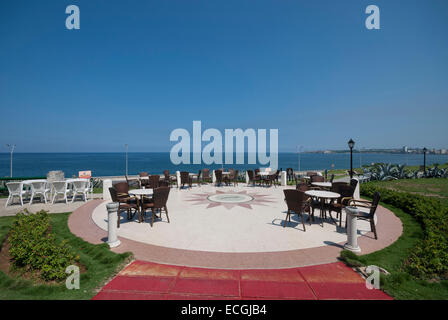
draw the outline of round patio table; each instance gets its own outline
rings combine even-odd
[[[332,184],[331,182],[313,182],[312,185],[315,186],[325,188],[331,188]]]
[[[131,195],[140,196],[141,198],[141,202],[139,218],[139,222],[143,222],[143,205],[144,197],[147,196],[152,196],[153,194],[153,189],[149,188],[147,189],[136,189],[130,190],[127,192]]]
[[[326,200],[332,200],[340,198],[341,195],[338,193],[329,191],[317,190],[310,190],[305,192],[305,194],[311,197],[319,199],[321,205],[320,214],[322,221],[322,227],[323,225],[323,218],[326,218],[326,214],[325,205]],[[329,213],[331,220],[336,223],[331,214],[332,213]]]

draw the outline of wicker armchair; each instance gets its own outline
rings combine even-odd
[[[215,182],[215,186],[221,186],[223,183],[223,179],[222,170],[215,170],[215,176],[216,180]]]
[[[283,227],[285,227],[287,222],[292,220],[290,216],[294,213],[297,214],[301,217],[301,219],[304,231],[306,231],[303,214],[303,212],[309,212],[310,210],[308,197],[306,196],[304,192],[298,190],[290,189],[285,189],[284,192],[285,197],[285,201],[287,205],[287,214],[284,223]],[[310,223],[311,225],[311,218]]]
[[[142,210],[146,212],[146,209],[151,209],[152,213],[151,218],[151,227],[153,226],[154,220],[155,215],[156,217],[156,212],[159,211],[160,215],[160,219],[161,217],[162,211],[164,211],[166,215],[168,223],[170,223],[167,206],[166,206],[170,190],[170,188],[168,187],[160,187],[155,189],[154,189],[152,201],[148,202],[142,204]]]
[[[358,200],[353,199],[349,201],[348,205],[352,206],[368,208],[369,210],[370,208],[369,212],[359,212],[359,216],[356,218],[362,220],[366,220],[370,222],[371,230],[374,234],[376,240],[378,239],[377,234],[376,228],[374,220],[374,216],[379,203],[381,197],[379,192],[376,192],[373,197],[372,201]],[[346,222],[346,227],[347,225],[347,220]]]
[[[109,190],[113,202],[117,202],[119,204],[118,211],[117,227],[120,228],[120,224],[121,212],[124,210],[128,211],[127,212],[127,218],[128,220],[132,219],[135,214],[135,212],[139,212],[139,217],[141,222],[141,218],[139,208],[139,203],[137,198],[135,197],[124,197],[124,195],[120,196],[118,194],[118,190],[114,187],[110,187]],[[132,210],[134,210],[134,213],[132,213]]]
[[[185,185],[186,183],[191,189],[192,185],[192,178],[190,176],[189,172],[182,171],[181,173],[180,171],[181,183],[181,187],[182,189]]]

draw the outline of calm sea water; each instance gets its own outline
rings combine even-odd
[[[50,170],[64,170],[66,178],[76,174],[82,170],[92,170],[93,176],[101,176],[124,175],[126,170],[125,153],[14,153],[13,164],[13,176],[19,177],[45,176]],[[128,171],[130,175],[143,171],[154,173],[161,173],[166,169],[173,173],[177,170],[195,172],[202,168],[207,167],[211,169],[217,169],[222,165],[172,165],[168,151],[164,153],[128,153]],[[300,170],[344,169],[349,168],[350,154],[300,154]],[[354,158],[354,167],[359,167],[364,164],[375,162],[415,165],[423,165],[423,154],[412,155],[399,154],[355,153]],[[279,153],[279,168],[285,169],[290,167],[297,171],[299,167],[299,156],[295,153]],[[0,177],[10,176],[10,153],[0,153]],[[427,155],[427,164],[438,163],[448,163],[448,155]],[[245,169],[266,166],[258,164],[256,165],[224,165],[224,168],[233,168],[241,170]]]

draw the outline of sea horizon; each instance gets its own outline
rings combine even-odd
[[[92,170],[92,176],[122,176],[126,174],[126,152],[23,152],[13,153],[13,177],[34,177],[45,176],[49,171],[60,170],[64,172],[66,177],[77,176],[79,171]],[[240,170],[254,169],[260,167],[266,167],[270,165],[258,162],[254,164],[247,164],[247,153],[245,153],[245,164],[208,164],[204,163],[198,164],[186,164],[174,165],[170,159],[170,152],[128,152],[128,175],[136,175],[140,172],[148,172],[152,174],[162,174],[164,170],[169,170],[172,174],[176,171],[185,171],[196,172],[203,168],[217,169],[222,168],[232,168]],[[278,169],[292,168],[296,171],[317,170],[346,169],[350,167],[350,153],[317,153],[301,152],[300,154],[291,152],[278,152]],[[353,166],[357,168],[379,162],[396,164],[417,165],[423,165],[423,154],[377,153],[360,153],[353,154]],[[10,173],[10,153],[0,153],[0,177],[8,177]],[[435,163],[443,164],[448,162],[448,155],[432,155],[426,155],[426,164],[431,165]],[[234,153],[234,163],[236,153]]]

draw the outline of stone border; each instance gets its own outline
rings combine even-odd
[[[136,259],[145,261],[182,266],[209,268],[232,269],[274,269],[299,267],[336,262],[345,243],[328,243],[328,245],[319,247],[276,252],[238,253],[225,253],[177,249],[147,244],[120,237],[121,245],[110,250],[119,254],[130,250]],[[375,240],[372,231],[358,237],[358,244],[362,250],[362,254],[374,252],[389,246],[401,236],[403,230],[402,221],[386,208],[379,206],[377,210],[377,226],[378,240]],[[107,233],[96,225],[92,219],[92,212],[104,200],[92,200],[74,211],[70,216],[68,222],[69,229],[72,233],[93,244],[105,243],[107,239]]]

